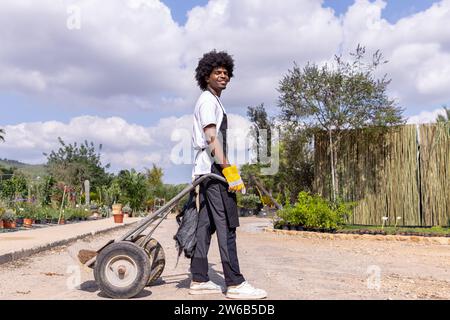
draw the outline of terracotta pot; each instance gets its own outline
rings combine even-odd
[[[33,219],[29,218],[24,218],[24,219],[23,223],[24,227],[31,227],[34,222]]]
[[[4,228],[3,221],[4,220],[0,220],[0,229],[3,229]]]
[[[66,219],[62,218],[59,220],[59,224],[62,224],[60,225],[65,224],[65,220]]]
[[[4,228],[7,229],[15,229],[16,227],[16,221],[3,221]]]
[[[114,219],[114,222],[117,223],[123,223],[124,215],[122,214],[115,214],[113,215]]]

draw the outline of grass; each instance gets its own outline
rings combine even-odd
[[[431,227],[403,227],[387,226],[382,229],[381,226],[376,226],[354,225],[346,225],[339,228],[339,230],[344,231],[356,231],[361,230],[380,231],[384,231],[388,234],[396,234],[404,232],[411,233],[423,233],[430,234],[438,236],[446,235],[450,234],[450,227],[437,227],[439,226]]]

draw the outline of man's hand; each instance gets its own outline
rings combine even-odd
[[[229,185],[229,191],[235,192],[237,191],[241,191],[244,195],[245,193],[245,186],[240,176],[237,168],[234,164],[223,169],[222,172],[226,179]]]

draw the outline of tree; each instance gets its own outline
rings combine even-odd
[[[246,185],[248,192],[253,192],[262,198],[266,197],[271,198],[271,202],[276,202],[273,198],[274,194],[284,194],[287,192],[292,195],[294,201],[299,191],[311,191],[312,187],[313,173],[313,164],[312,149],[310,145],[311,138],[302,130],[298,130],[285,124],[279,127],[282,132],[277,149],[279,153],[280,165],[278,172],[273,175],[261,175],[260,173],[263,166],[261,162],[264,162],[259,150],[266,150],[269,156],[272,152],[271,147],[272,133],[271,129],[275,128],[274,119],[269,120],[264,105],[262,104],[256,107],[248,107],[247,115],[252,124],[252,133],[255,139],[255,144],[253,147],[257,153],[257,163],[252,165],[245,165],[241,167],[241,173]],[[260,129],[267,129],[267,138],[259,136]]]
[[[100,204],[104,204],[105,205],[110,206],[116,203],[119,199],[121,195],[122,194],[118,177],[114,177],[116,178],[113,178],[109,186],[107,185],[97,186],[96,188],[99,199]]]
[[[312,143],[312,137],[311,132],[298,127],[290,126],[284,126],[279,150],[280,154],[279,178],[280,184],[279,188],[283,191],[283,194],[289,193],[293,203],[297,200],[297,196],[301,191],[312,192],[313,181],[314,177],[314,153]]]
[[[261,150],[266,150],[266,156],[270,156],[271,138],[271,131],[272,123],[269,119],[263,103],[255,107],[248,107],[247,111],[247,115],[249,119],[252,123],[252,129],[251,133],[254,138],[256,143],[254,147],[257,155],[257,163],[261,163]],[[266,130],[266,135],[261,137],[262,130]]]
[[[90,180],[92,188],[103,185],[108,184],[111,179],[110,175],[106,173],[106,169],[111,166],[108,164],[103,166],[100,160],[100,153],[96,152],[93,142],[89,143],[86,141],[78,147],[77,143],[67,145],[59,136],[58,140],[61,146],[57,151],[53,151],[49,154],[44,153],[47,158],[47,165],[49,173],[58,181],[63,182],[68,185],[74,187],[79,191],[82,190],[83,186],[85,180]],[[103,145],[99,144],[99,152],[101,151]]]
[[[121,200],[124,204],[128,202],[134,213],[138,211],[144,206],[147,194],[147,184],[146,177],[144,174],[136,172],[135,168],[130,170],[121,170],[118,175],[118,182],[121,189]]]
[[[39,187],[41,193],[41,197],[40,201],[42,206],[49,205],[51,202],[52,190],[56,182],[54,178],[51,176],[47,176],[45,177],[44,177]]]
[[[7,167],[0,166],[0,175],[6,175],[7,177],[3,177],[3,179],[8,179],[9,176],[10,177],[17,171],[17,167],[11,167],[7,168]]]
[[[3,128],[2,130],[0,127],[0,141],[5,141],[4,136],[5,132]]]
[[[23,174],[19,173],[15,173],[12,178],[2,181],[0,191],[0,196],[4,199],[9,201],[13,201],[16,199],[20,201],[26,198],[28,194],[28,184],[26,178]]]
[[[276,185],[276,177],[272,176],[264,176],[260,174],[261,170],[266,163],[266,159],[271,156],[271,144],[272,140],[271,131],[273,124],[273,120],[269,120],[268,116],[263,103],[255,107],[247,107],[247,116],[252,123],[251,132],[255,142],[252,147],[255,152],[256,150],[256,164],[248,164],[241,166],[241,174],[246,184],[247,193],[251,196],[252,194],[261,198],[261,203],[264,196],[271,198],[274,203],[272,193]]]
[[[444,114],[439,114],[436,119],[437,122],[440,123],[446,123],[450,122],[450,109],[445,106],[443,106],[444,112]]]
[[[371,62],[364,63],[365,48],[358,45],[355,52],[350,54],[355,61],[346,63],[341,56],[334,56],[336,66],[332,67],[327,64],[321,67],[308,62],[302,70],[294,62],[294,68],[287,73],[280,82],[278,90],[280,92],[279,103],[282,120],[291,125],[315,132],[322,130],[326,132],[329,139],[329,151],[331,167],[332,193],[333,200],[336,200],[336,191],[340,189],[336,175],[336,167],[338,155],[337,150],[340,141],[353,129],[370,128],[374,130],[382,130],[390,126],[404,123],[402,115],[403,110],[385,93],[391,80],[387,79],[385,74],[380,80],[375,78],[374,73],[377,67],[388,62],[382,60],[382,55],[379,50],[373,54]]]
[[[157,167],[155,164],[152,164],[152,169],[150,169],[146,168],[146,173],[147,181],[150,187],[157,187],[163,184],[162,178],[163,176],[163,172],[162,168]]]

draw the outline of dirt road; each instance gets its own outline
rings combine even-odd
[[[263,232],[263,228],[270,225],[270,219],[253,218],[241,218],[241,226],[238,230],[238,248],[241,270],[249,282],[266,290],[270,299],[450,299],[450,246],[444,245],[389,241],[380,241],[360,239],[346,240],[309,239]],[[67,252],[73,244],[35,255],[31,257],[11,263],[0,265],[0,299],[109,299],[100,293],[91,273],[80,269]],[[223,294],[207,296],[190,296],[188,292],[189,282],[189,261],[182,256],[176,269],[176,251],[173,236],[176,231],[176,222],[172,216],[155,231],[155,238],[161,242],[165,250],[167,263],[162,278],[153,286],[147,287],[136,299],[225,299]],[[223,285],[223,276],[215,235],[210,248],[210,278]],[[123,234],[128,228],[84,239],[85,243],[95,248],[100,246],[110,239]]]

